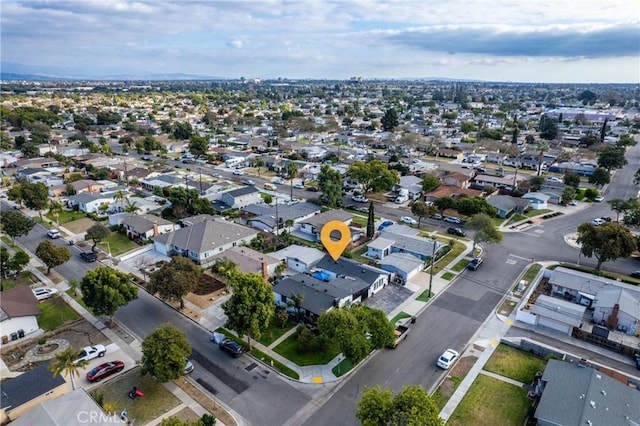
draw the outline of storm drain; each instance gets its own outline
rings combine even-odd
[[[255,363],[252,363],[245,367],[245,370],[249,371],[253,371],[258,365],[254,362]]]

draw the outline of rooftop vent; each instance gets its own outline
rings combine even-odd
[[[607,391],[603,390],[601,392],[602,395],[606,396],[606,392]]]
[[[596,409],[596,405],[595,401],[590,401],[590,406],[594,409]]]

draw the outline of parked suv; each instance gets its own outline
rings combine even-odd
[[[93,262],[97,261],[97,256],[94,252],[90,251],[84,251],[80,253],[81,258],[87,262]]]
[[[481,258],[474,258],[467,266],[468,269],[471,270],[476,271],[483,261]]]
[[[47,231],[47,236],[52,239],[56,239],[61,237],[61,236],[59,231],[55,229],[50,229],[52,230]]]
[[[230,339],[224,339],[219,345],[221,349],[229,354],[234,357],[238,357],[244,352],[244,348],[241,344],[234,341]]]
[[[451,227],[447,229],[447,233],[453,235],[464,237],[466,236],[466,234],[463,229]]]

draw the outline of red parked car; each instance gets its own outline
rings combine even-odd
[[[90,382],[98,382],[107,377],[111,375],[119,372],[124,369],[124,362],[117,360],[119,361],[107,362],[99,365],[89,371],[86,375],[87,380]]]

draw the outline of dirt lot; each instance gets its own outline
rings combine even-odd
[[[469,356],[460,359],[452,369],[448,377],[444,380],[439,389],[442,395],[447,398],[451,397],[455,389],[455,385],[453,381],[450,377],[455,377],[462,378],[466,375],[473,365],[477,360],[477,357]]]
[[[110,341],[99,331],[95,327],[85,320],[80,320],[54,332],[26,341],[18,346],[2,352],[2,358],[9,369],[20,361],[20,356],[24,354],[27,350],[36,345],[40,339],[47,338],[65,339],[69,341],[72,348],[78,349],[88,345],[101,344],[107,345]]]
[[[67,223],[62,226],[70,231],[76,234],[82,233],[87,231],[90,227],[94,225],[96,222],[89,218],[81,218]]]

